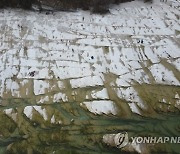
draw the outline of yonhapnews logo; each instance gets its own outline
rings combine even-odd
[[[114,141],[117,147],[117,148],[121,148],[126,146],[127,145],[129,141],[128,140],[128,133],[126,132],[122,132],[124,133],[119,133],[115,136]]]
[[[180,144],[180,137],[155,137],[151,136],[145,137],[137,136],[139,137],[131,137],[129,140],[128,133],[126,132],[121,132],[123,133],[119,133],[115,135],[114,139],[115,145],[118,147],[116,148],[121,148],[125,147],[128,143],[132,144],[136,143],[134,144],[143,144],[141,143],[150,144],[156,144],[160,143],[162,144],[167,143],[176,144]]]

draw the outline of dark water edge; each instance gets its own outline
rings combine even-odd
[[[82,118],[68,125],[59,126],[59,125],[44,126],[39,124],[34,125],[30,120],[29,123],[31,125],[23,124],[28,126],[24,127],[26,128],[20,127],[18,128],[16,124],[6,117],[1,116],[1,127],[0,131],[2,135],[4,131],[4,137],[0,137],[0,153],[8,153],[6,154],[21,153],[41,153],[48,154],[55,153],[59,154],[60,153],[66,154],[85,153],[126,153],[120,149],[110,147],[106,145],[102,142],[102,138],[104,134],[109,134],[118,133],[124,131],[128,132],[129,136],[156,136],[167,137],[165,136],[173,137],[180,136],[180,114],[162,114],[161,116],[154,118],[148,118],[137,116],[127,119],[119,118],[115,117],[101,116],[96,116],[96,117],[92,115],[91,119],[84,116],[84,119]],[[164,144],[156,145],[151,149],[150,148],[151,153],[180,153],[180,148],[179,144],[168,144]],[[4,120],[4,127],[3,125],[2,117]],[[1,130],[3,126],[5,130]]]

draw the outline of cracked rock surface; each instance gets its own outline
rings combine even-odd
[[[167,2],[156,2],[151,5],[147,5],[141,2],[133,2],[127,3],[111,8],[109,14],[103,15],[92,14],[86,11],[70,12],[59,12],[48,14],[22,10],[18,9],[4,9],[0,10],[0,122],[0,150],[12,153],[31,153],[35,152],[44,153],[54,153],[75,151],[79,153],[96,152],[118,153],[120,149],[112,149],[102,142],[103,135],[108,134],[115,134],[124,130],[128,132],[130,136],[137,135],[150,135],[179,136],[180,130],[180,42],[179,1],[172,1],[168,0]],[[141,145],[136,145],[131,148],[126,148],[121,150],[140,153],[149,153],[153,151],[158,152],[178,152],[178,145],[169,145],[146,145],[146,149]]]

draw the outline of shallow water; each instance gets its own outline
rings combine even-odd
[[[118,133],[124,131],[128,132],[129,136],[163,136],[175,137],[180,135],[180,118],[179,114],[169,114],[161,115],[155,118],[147,118],[134,115],[132,118],[124,118],[109,116],[96,116],[87,113],[81,110],[76,111],[80,114],[78,116],[72,115],[66,112],[61,104],[57,105],[51,105],[51,108],[56,108],[59,112],[59,116],[64,117],[67,124],[60,125],[50,124],[42,120],[40,116],[36,115],[36,117],[31,121],[21,114],[22,115],[18,115],[21,124],[17,125],[10,119],[5,115],[1,113],[1,123],[0,127],[1,133],[1,138],[0,143],[1,149],[1,153],[66,153],[118,153],[121,151],[118,149],[109,147],[102,142],[102,138],[104,134],[109,134]],[[179,152],[179,144],[163,144],[159,145],[157,144],[151,149],[151,153],[159,153],[161,152],[166,153],[170,153]],[[73,121],[70,120],[73,118]]]

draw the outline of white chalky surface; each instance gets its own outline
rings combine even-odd
[[[97,114],[116,114],[116,103],[111,100],[111,95],[108,91],[109,86],[113,87],[114,91],[119,98],[128,101],[131,111],[141,115],[137,106],[143,108],[143,102],[132,85],[135,83],[157,84],[173,86],[179,86],[180,84],[177,73],[179,73],[180,67],[180,50],[179,46],[180,32],[180,22],[179,18],[180,12],[179,8],[180,4],[178,1],[169,1],[165,2],[156,1],[153,5],[144,4],[143,2],[132,2],[113,7],[110,11],[112,13],[105,15],[98,15],[83,11],[73,12],[58,12],[48,15],[44,13],[40,13],[28,11],[5,9],[7,10],[0,10],[0,93],[1,103],[9,98],[24,98],[33,99],[33,103],[39,104],[65,102],[71,101],[77,94],[74,90],[88,87],[91,91],[83,96],[87,99],[82,102],[90,112]],[[38,112],[47,120],[46,110],[38,106],[27,106],[24,110],[24,114],[31,119],[33,108]],[[107,81],[106,74],[110,74],[116,77],[114,78],[109,77],[109,82]],[[175,95],[177,102],[176,107],[178,107],[179,101],[179,94]],[[11,114],[11,110],[4,110],[7,114]],[[55,119],[53,116],[50,122],[55,123]],[[166,66],[161,60],[167,61]],[[68,93],[70,88],[73,93]]]

